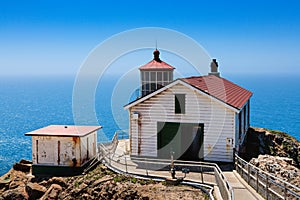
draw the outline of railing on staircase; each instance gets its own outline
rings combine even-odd
[[[169,167],[171,160],[167,159],[162,159],[139,157],[130,157],[126,152],[122,153],[116,152],[116,148],[120,141],[117,139],[121,137],[117,131],[110,144],[104,144],[100,143],[98,146],[99,150],[98,156],[101,161],[110,168],[119,173],[121,173],[146,177],[160,177],[162,178],[171,177],[169,171],[163,168]],[[174,162],[176,167],[178,171],[177,173],[181,175],[181,173],[179,169],[186,168],[190,169],[190,174],[183,180],[190,181],[199,184],[210,185],[211,188],[214,185],[218,186],[221,195],[224,200],[233,200],[234,198],[233,190],[218,165],[213,163],[184,161],[176,160]],[[154,169],[160,169],[164,171],[157,171]]]
[[[274,176],[274,175],[270,174],[247,162],[240,157],[235,153],[235,166],[236,170],[244,180],[260,194],[268,200],[289,199],[300,199],[300,188],[293,185],[281,179]]]

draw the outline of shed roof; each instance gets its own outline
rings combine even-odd
[[[240,109],[242,108],[252,95],[252,92],[249,91],[223,78],[212,75],[207,75],[209,76],[201,76],[185,78],[180,79],[205,93],[206,93],[214,97],[235,108]]]
[[[81,137],[89,134],[98,130],[102,128],[102,126],[86,126],[66,125],[50,125],[45,127],[44,127],[25,134],[27,136],[48,136],[67,137]]]

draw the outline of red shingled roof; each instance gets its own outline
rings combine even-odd
[[[146,64],[140,67],[139,69],[142,70],[160,69],[167,70],[172,70],[176,69],[172,66],[161,60],[160,61],[159,55],[160,53],[157,49],[153,52],[154,56],[153,60],[152,60]]]
[[[171,70],[175,69],[174,67],[170,65],[163,61],[161,61],[159,62],[153,59],[153,60],[144,65],[139,68],[141,70],[157,69],[164,69]]]
[[[243,105],[247,102],[252,95],[252,92],[249,91],[223,78],[218,77],[213,75],[208,75],[210,76],[202,76],[196,77],[182,78],[181,80],[206,93],[220,100],[229,105],[238,109],[241,109]]]

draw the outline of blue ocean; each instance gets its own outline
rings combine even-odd
[[[31,138],[23,135],[27,132],[52,124],[74,124],[72,109],[72,94],[75,77],[62,76],[50,77],[15,77],[1,77],[0,82],[0,170],[0,175],[4,174],[11,168],[13,164],[21,159],[31,159]],[[261,127],[283,131],[291,135],[300,140],[300,92],[299,88],[300,82],[300,75],[233,75],[224,77],[242,86],[254,93],[251,102],[251,125],[255,127]],[[109,140],[116,130],[122,129],[128,127],[128,113],[120,106],[117,116],[113,115],[111,107],[111,98],[113,89],[119,77],[108,77],[100,81],[95,96],[95,110],[98,121],[103,127],[98,136],[98,140],[102,140],[106,136]],[[114,120],[118,117],[118,123]]]

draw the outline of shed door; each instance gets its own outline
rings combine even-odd
[[[54,141],[48,138],[40,138],[39,142],[38,140],[38,148],[37,146],[38,151],[37,153],[38,159],[38,163],[41,164],[55,164],[56,162],[54,158],[55,151],[54,150],[53,146],[55,145]]]
[[[203,131],[204,125],[196,123],[185,123],[163,122],[158,122],[157,126],[158,130],[157,130],[158,158],[165,158],[170,159],[171,152],[174,152],[174,159],[189,160],[199,160],[203,158],[203,147],[202,149],[203,141]]]
[[[181,151],[181,146],[180,142],[181,138],[181,135],[179,127],[180,127],[180,123],[166,122],[158,122],[157,126],[158,132],[157,136],[158,148],[158,157],[170,159],[171,153],[172,152],[174,152],[174,159],[178,159],[180,157]]]
[[[75,142],[73,141],[64,141],[60,146],[60,164],[66,166],[73,166],[73,162],[72,160],[75,156]]]
[[[181,134],[183,149],[183,153],[180,159],[185,160],[191,160],[195,161],[200,160],[203,158],[203,134],[203,124],[183,124],[182,127],[182,136]]]

